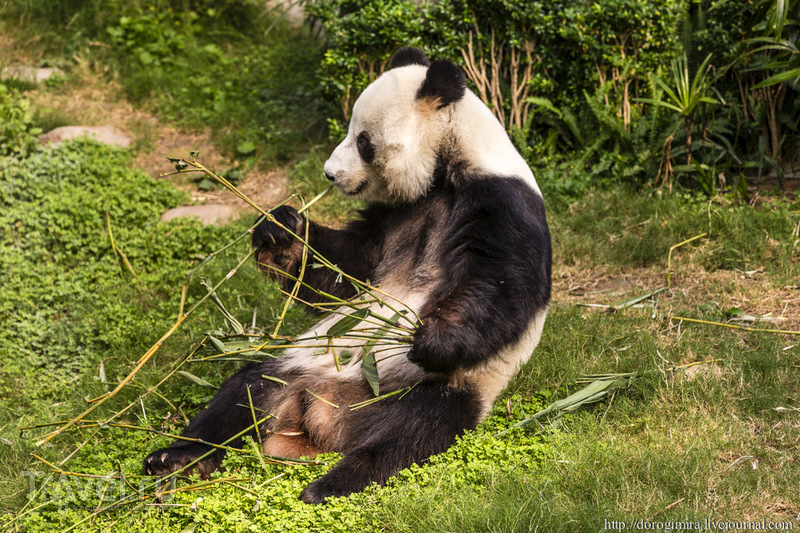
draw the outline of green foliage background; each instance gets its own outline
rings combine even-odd
[[[88,531],[532,531],[601,530],[607,519],[742,519],[756,515],[792,519],[800,507],[796,489],[798,427],[794,410],[798,397],[798,346],[782,337],[686,327],[676,336],[671,322],[648,308],[610,315],[567,305],[553,305],[541,346],[501,398],[487,422],[426,465],[398,473],[398,482],[316,508],[299,503],[297,493],[331,465],[288,467],[262,464],[255,453],[230,454],[211,488],[177,494],[167,507],[127,505],[92,518],[92,511],[128,492],[119,476],[138,487],[143,455],[170,440],[149,432],[110,427],[71,431],[42,448],[32,443],[51,426],[20,432],[19,427],[66,420],[86,408],[86,400],[107,392],[174,321],[185,284],[188,305],[206,293],[198,278],[221,279],[248,247],[243,242],[193,273],[202,259],[244,231],[250,219],[219,229],[184,220],[159,223],[160,212],[185,200],[176,190],[131,168],[132,151],[111,149],[83,140],[52,148],[39,147],[35,135],[59,121],[31,108],[23,93],[33,87],[10,79],[0,85],[0,462],[0,526],[20,531],[52,531],[80,523]],[[329,185],[319,170],[347,117],[347,104],[382,68],[399,45],[421,46],[431,57],[465,61],[461,51],[470,41],[488,62],[492,31],[507,53],[534,42],[530,79],[531,113],[523,128],[509,128],[518,147],[532,165],[548,200],[558,268],[617,272],[665,272],[669,247],[702,231],[710,236],[694,244],[684,260],[707,272],[759,271],[766,290],[793,286],[800,275],[797,204],[790,199],[754,208],[746,204],[749,177],[790,174],[797,159],[796,0],[778,14],[774,2],[760,0],[529,2],[513,0],[424,2],[323,0],[306,5],[311,23],[298,29],[257,0],[98,1],[3,0],[0,5],[3,21],[23,35],[36,35],[49,63],[69,69],[76,58],[93,66],[102,80],[119,80],[128,98],[184,128],[212,127],[226,152],[252,165],[288,165],[292,189],[309,198]],[[583,373],[642,371],[658,376],[666,362],[714,361],[693,380],[645,379],[612,401],[539,428],[497,439],[491,435],[582,386],[575,383]],[[712,66],[701,89],[724,104],[701,106],[692,122],[694,167],[683,169],[683,117],[635,98],[663,99],[656,76],[671,86],[670,64],[685,54],[691,76],[710,52]],[[210,331],[225,333],[221,316],[210,305],[197,312],[120,395],[97,412],[99,419],[136,400]],[[214,393],[177,375],[120,420],[140,426],[175,433]],[[243,323],[256,313],[259,326],[272,326],[283,299],[249,263],[218,294]],[[726,284],[714,299],[699,305],[677,290],[669,297],[670,311],[713,321],[726,318]],[[193,363],[189,371],[217,387],[240,362]],[[647,194],[646,186],[662,184],[665,149],[674,166],[675,194]],[[336,220],[359,206],[336,200],[314,207],[314,215]],[[63,467],[95,478],[58,475],[30,453],[56,465],[88,439]],[[116,258],[108,234],[109,220],[117,243],[135,268],[135,278]],[[301,331],[309,321],[296,308],[289,314],[286,331]],[[23,471],[40,471],[31,497]],[[760,468],[732,462],[746,455],[758,458]],[[511,85],[506,73],[499,84],[506,97]],[[629,123],[622,118],[628,84]],[[758,88],[777,72],[783,81]]]
[[[341,135],[355,96],[381,71],[398,46],[411,45],[424,49],[433,59],[446,58],[465,64],[470,42],[479,63],[487,64],[495,57],[499,71],[496,82],[503,97],[501,106],[508,115],[512,110],[511,92],[515,78],[529,88],[531,110],[523,124],[505,124],[551,198],[574,197],[591,188],[612,183],[655,184],[674,175],[679,183],[712,196],[723,185],[716,178],[723,172],[728,187],[738,182],[746,197],[745,178],[775,173],[783,180],[785,167],[797,164],[800,157],[800,107],[798,95],[800,73],[789,69],[797,59],[798,1],[779,2],[786,9],[785,26],[778,32],[773,1],[600,0],[593,2],[494,0],[490,1],[450,0],[420,4],[403,0],[323,0],[307,4],[310,15],[325,28],[329,41],[320,74],[332,118],[332,134]],[[719,106],[703,105],[693,115],[691,151],[697,164],[679,166],[688,156],[681,142],[686,136],[680,116],[643,101],[663,99],[663,91],[653,81],[657,77],[670,79],[670,64],[687,54],[689,74],[692,78],[710,53],[711,64],[706,83],[696,89],[718,96]],[[756,86],[780,70],[787,72],[782,82],[755,90]],[[523,56],[515,77],[511,59],[513,51]],[[524,47],[530,46],[531,57],[525,58]],[[518,74],[529,65],[529,77]]]

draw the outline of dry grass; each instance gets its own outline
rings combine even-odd
[[[692,259],[685,259],[673,281],[672,290],[662,294],[659,299],[659,308],[663,314],[674,314],[681,310],[701,308],[704,304],[710,304],[720,312],[733,308],[740,308],[744,314],[764,318],[764,322],[780,329],[800,330],[800,285],[775,284],[761,268],[754,271],[720,270],[709,272],[699,266],[687,264]],[[628,267],[620,269],[592,266],[558,265],[553,277],[553,298],[555,302],[574,304],[607,304],[644,294],[666,284],[666,273],[660,265],[645,267]]]
[[[42,87],[26,93],[36,108],[54,111],[74,125],[110,125],[117,131],[133,138],[136,150],[135,165],[153,177],[158,177],[171,168],[165,157],[186,157],[191,150],[200,151],[203,160],[209,167],[222,171],[235,166],[236,162],[221,152],[212,142],[212,131],[190,132],[184,131],[160,121],[158,117],[140,108],[135,107],[123,98],[120,86],[104,73],[80,61],[72,72],[70,82],[55,90]],[[267,171],[254,167],[239,184],[239,188],[259,205],[270,206],[278,203],[288,196],[288,172],[286,168],[279,168]],[[190,194],[192,204],[221,204],[228,205],[242,213],[246,207],[240,200],[226,190],[200,191],[188,176],[176,175],[169,179],[179,188]],[[98,78],[102,78],[103,83],[98,83]]]

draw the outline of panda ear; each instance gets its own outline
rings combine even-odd
[[[466,89],[466,78],[462,69],[451,61],[443,60],[438,60],[431,63],[425,79],[417,92],[417,99],[435,105],[439,109],[459,101],[464,96]]]
[[[416,65],[429,66],[430,62],[424,53],[418,49],[410,47],[402,47],[394,55],[390,63],[390,69],[393,69],[410,65]]]

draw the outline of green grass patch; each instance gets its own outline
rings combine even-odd
[[[191,130],[211,129],[215,141],[229,156],[273,166],[298,158],[307,149],[325,138],[327,131],[321,92],[316,73],[323,56],[323,46],[319,38],[306,27],[289,21],[282,6],[268,6],[257,2],[230,0],[219,2],[180,2],[165,0],[122,2],[100,2],[93,0],[58,2],[31,0],[12,0],[0,6],[0,12],[7,21],[18,20],[20,24],[4,24],[4,30],[23,42],[28,34],[37,34],[36,48],[68,69],[76,56],[86,65],[96,66],[98,75],[107,76],[119,82],[127,98],[169,122]],[[42,122],[49,125],[53,121],[44,116]]]
[[[540,346],[497,403],[490,418],[445,453],[401,473],[386,488],[374,488],[324,506],[307,506],[296,499],[303,487],[332,467],[338,456],[325,456],[325,465],[267,466],[250,450],[227,457],[225,469],[204,486],[198,479],[180,480],[162,506],[132,501],[92,518],[92,511],[137,493],[154,494],[140,470],[143,456],[171,440],[148,431],[110,426],[73,429],[40,448],[33,443],[53,426],[19,432],[19,427],[65,421],[86,409],[86,401],[111,389],[177,318],[182,287],[187,286],[187,306],[206,294],[199,277],[218,282],[247,250],[246,238],[191,274],[204,258],[242,234],[251,217],[224,228],[204,227],[188,219],[159,223],[159,214],[184,198],[167,184],[129,168],[131,154],[83,140],[0,160],[0,353],[5,353],[0,386],[0,525],[24,531],[49,531],[77,524],[85,531],[443,531],[579,531],[604,529],[607,520],[793,520],[800,507],[794,484],[800,473],[796,459],[800,437],[800,348],[795,337],[734,331],[668,320],[673,309],[703,317],[720,311],[701,309],[696,299],[681,296],[681,276],[653,315],[651,308],[631,308],[612,313],[555,301]],[[791,236],[799,217],[792,204],[734,208],[610,191],[591,194],[569,208],[552,210],[550,218],[556,245],[556,277],[562,268],[639,269],[663,280],[669,246],[710,228],[711,236],[680,252],[682,265],[697,263],[706,270],[760,264],[767,287],[797,276],[798,250]],[[225,321],[210,302],[198,310],[121,393],[90,417],[102,421],[129,404],[135,405],[114,422],[175,434],[210,398],[218,387],[242,361],[196,362],[182,368],[201,381],[176,375],[141,402],[138,397],[164,377],[209,331],[225,336]],[[249,262],[217,294],[239,322],[270,328],[282,306],[282,299]],[[497,438],[496,433],[584,387],[581,375],[631,371],[643,376],[604,400],[567,416],[554,416]],[[324,153],[313,152],[293,170],[293,186],[308,199],[328,185],[317,172]],[[311,209],[313,218],[339,219],[356,206],[335,199]],[[293,307],[284,331],[300,332],[310,320]],[[30,453],[56,465],[85,442],[60,468],[80,476],[57,473]],[[136,275],[114,253],[108,231],[109,220],[117,247],[123,251]],[[709,299],[724,288],[713,284],[703,288]],[[703,363],[675,373],[673,366]]]
[[[568,265],[587,264],[613,267],[666,265],[670,247],[702,233],[708,233],[703,241],[690,246],[701,250],[696,256],[697,264],[710,271],[739,269],[744,270],[765,267],[782,282],[799,279],[797,230],[800,220],[797,201],[780,200],[756,207],[745,205],[733,205],[725,198],[705,202],[678,196],[664,196],[617,189],[609,191],[599,191],[556,211],[550,218],[557,262]]]
[[[6,355],[0,374],[0,431],[4,438],[0,448],[4,471],[13,479],[0,484],[0,497],[9,498],[3,509],[16,507],[23,492],[18,473],[32,464],[27,452],[33,450],[28,435],[20,437],[18,427],[61,420],[85,409],[84,398],[102,395],[131,370],[133,364],[172,323],[178,315],[182,286],[187,285],[187,306],[207,292],[198,280],[202,275],[218,281],[228,272],[235,257],[246,254],[248,243],[233,247],[189,278],[186,274],[210,253],[226,244],[247,227],[246,222],[223,228],[202,226],[194,220],[180,219],[161,224],[158,219],[163,211],[182,202],[184,196],[163,181],[157,181],[130,167],[130,153],[83,140],[43,150],[25,159],[0,159],[0,324],[0,351]],[[261,323],[269,324],[281,300],[273,293],[264,294],[264,283],[254,264],[249,264],[217,294],[245,321],[255,312]],[[189,323],[157,357],[156,370],[147,368],[119,398],[120,405],[160,379],[160,371],[207,331],[224,327],[222,317],[211,307],[198,310],[197,323]],[[176,381],[162,391],[184,408],[197,408],[210,398],[210,391],[185,389]],[[220,363],[203,370],[203,375],[218,382],[234,368]],[[113,251],[107,230],[110,221],[115,241],[133,267],[135,278]],[[52,459],[75,442],[68,439],[39,452]],[[288,322],[296,328],[300,314],[293,311]]]

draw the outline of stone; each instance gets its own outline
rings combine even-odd
[[[4,69],[1,74],[2,79],[13,78],[28,82],[39,83],[55,75],[59,75],[63,76],[63,70],[56,68],[39,68],[27,66],[11,66]]]
[[[83,136],[87,136],[105,144],[114,145],[125,148],[131,145],[133,141],[131,137],[116,132],[112,126],[62,126],[54,129],[40,136],[39,141],[44,144],[52,144],[57,145],[64,141]]]
[[[204,205],[185,206],[174,208],[167,211],[161,216],[161,221],[166,221],[180,217],[191,217],[198,218],[205,225],[223,225],[234,215],[234,211],[231,206],[220,204],[202,204]]]

